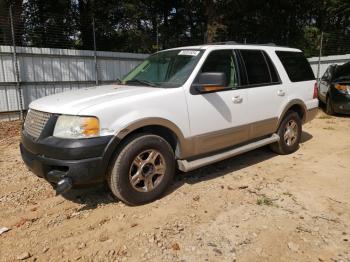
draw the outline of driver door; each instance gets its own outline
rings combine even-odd
[[[239,83],[237,61],[233,50],[229,49],[211,51],[208,55],[199,73],[220,72],[225,72],[227,82],[225,90],[208,93],[198,93],[192,86],[190,90],[187,94],[188,107],[191,132],[195,148],[195,154],[202,154],[229,147],[243,142],[249,139],[249,120],[247,116],[247,89],[238,89]],[[198,80],[198,76],[194,83]]]
[[[322,77],[319,82],[319,97],[322,101],[322,102],[326,103],[326,98],[330,83],[332,67],[330,65]]]

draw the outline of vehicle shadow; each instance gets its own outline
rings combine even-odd
[[[173,184],[169,188],[164,195],[169,195],[185,184],[194,184],[218,178],[228,174],[233,177],[235,172],[250,166],[255,165],[277,156],[277,154],[273,152],[266,146],[261,148],[215,163],[187,173],[177,171]],[[90,188],[74,189],[62,195],[67,200],[84,205],[77,211],[82,211],[96,208],[100,205],[105,205],[118,202],[119,200],[113,196],[105,184],[101,184]],[[301,143],[305,143],[313,138],[313,136],[307,132],[303,131],[301,139]]]
[[[311,134],[305,131],[303,131],[301,137],[300,143],[304,143],[312,139],[313,137]]]
[[[166,195],[170,194],[185,184],[194,184],[224,176],[229,174],[233,176],[236,174],[232,173],[241,170],[250,166],[258,164],[279,155],[270,150],[268,146],[266,146],[243,154],[212,164],[190,172],[186,173],[179,171],[176,176],[173,184],[166,193]],[[302,144],[312,139],[314,137],[309,133],[303,130],[300,143]]]
[[[234,173],[250,166],[255,165],[277,156],[277,154],[273,152],[267,147],[263,147],[228,159],[217,163],[212,164],[190,172],[186,173],[179,171],[176,177],[173,185],[169,189],[166,194],[170,194],[174,191],[181,187],[185,184],[195,184],[225,176],[226,175],[235,176],[239,173]]]
[[[62,195],[65,199],[76,203],[84,205],[77,210],[77,212],[96,208],[100,205],[106,205],[112,203],[120,201],[114,197],[105,184],[99,184],[94,186],[85,188],[73,189]]]

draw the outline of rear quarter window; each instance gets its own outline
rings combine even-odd
[[[350,63],[346,63],[346,64],[336,67],[335,72],[334,70],[333,81],[339,82],[346,81],[350,81]]]
[[[302,52],[279,51],[275,51],[285,69],[287,73],[289,78],[292,82],[296,82],[314,80],[315,78],[314,74],[309,63]]]

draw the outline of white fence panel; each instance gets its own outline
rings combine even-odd
[[[52,94],[91,86],[95,85],[96,75],[94,60],[94,52],[89,50],[79,50],[57,49],[44,48],[16,47],[20,79],[20,85],[23,91],[23,103],[26,110],[30,102],[41,97]],[[145,54],[140,54],[113,52],[97,52],[98,80],[101,84],[114,82],[127,73],[149,55]],[[0,46],[0,112],[19,111],[19,99],[16,81],[12,51],[12,47],[8,46]]]
[[[345,55],[325,56],[321,57],[320,62],[320,70],[319,77],[321,78],[329,66],[333,64],[341,65],[347,62],[350,62],[350,54],[347,54]],[[318,66],[319,58],[317,57],[311,57],[313,58],[309,58],[308,60],[312,68],[316,78],[317,76]]]

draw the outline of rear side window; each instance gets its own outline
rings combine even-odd
[[[239,50],[239,51],[244,62],[245,67],[249,85],[254,85],[267,84],[271,83],[270,74],[268,66],[266,62],[266,60],[263,54],[260,50]]]
[[[339,66],[335,69],[333,77],[333,80],[337,82],[348,81],[346,82],[350,81],[350,63],[346,63],[346,64]]]
[[[315,79],[314,74],[309,63],[302,52],[279,51],[276,51],[276,53],[283,65],[288,75],[289,79],[293,82],[297,82],[304,81],[313,80]]]

